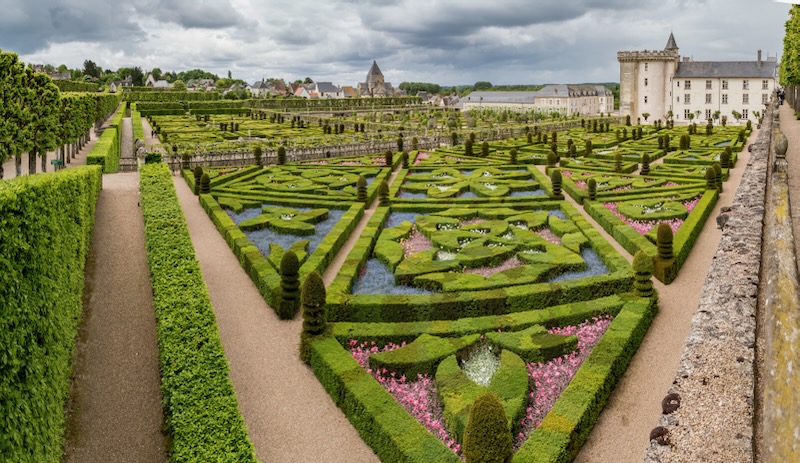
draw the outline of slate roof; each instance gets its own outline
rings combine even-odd
[[[474,102],[501,103],[533,103],[534,99],[537,95],[537,92],[525,91],[491,91],[487,92],[473,92],[463,98],[464,101],[470,103]]]
[[[317,90],[322,93],[337,93],[341,91],[341,89],[330,82],[318,82],[317,85]]]
[[[378,63],[374,60],[372,65],[367,75],[367,81],[369,81],[370,76],[383,76],[383,75],[377,64]]]
[[[667,43],[665,47],[665,50],[678,50],[678,47],[675,40],[673,33],[671,32]]]
[[[760,67],[756,61],[738,61],[722,62],[700,61],[692,61],[688,62],[680,62],[675,73],[675,78],[774,78],[777,74],[777,63],[773,61],[762,61]]]

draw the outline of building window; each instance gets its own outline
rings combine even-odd
[[[724,104],[728,104],[728,95],[726,94],[722,94],[721,97],[721,103]]]
[[[765,94],[767,93],[763,94],[762,95],[762,104],[768,104],[769,96],[769,94]]]
[[[767,80],[762,80],[762,90],[768,90],[769,88],[769,81]]]
[[[728,88],[728,81],[726,80],[722,80],[722,88],[723,90],[727,90]]]
[[[742,89],[745,90],[749,90],[749,80],[743,80],[743,85]]]
[[[646,96],[644,96],[644,103],[646,104],[648,101],[648,97]]]
[[[691,81],[687,80],[685,81],[684,82],[684,89],[686,90],[690,90],[691,88]]]
[[[710,109],[706,109],[705,112],[705,116],[706,120],[710,120],[712,118],[712,114]]]
[[[690,110],[689,109],[685,109],[684,112],[684,119],[689,119]]]
[[[712,88],[712,81],[710,80],[706,80],[706,84],[705,88],[708,90],[711,90]]]
[[[648,78],[644,78],[644,86],[648,86]]]
[[[678,102],[679,104],[680,100],[680,96],[677,96],[676,98],[676,102]]]
[[[742,118],[746,120],[747,118],[748,120],[748,109],[743,109],[742,112]]]
[[[677,88],[678,87],[680,87],[680,81],[676,81]]]
[[[644,70],[645,72],[648,71],[648,63],[644,63]]]
[[[705,103],[707,104],[711,104],[712,102],[712,94],[708,93],[706,94],[705,95]]]
[[[743,98],[742,103],[745,104],[749,104],[749,94],[745,94],[747,93],[743,94]]]
[[[690,104],[690,94],[686,93],[685,95],[684,93],[684,104]]]

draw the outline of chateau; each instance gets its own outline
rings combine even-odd
[[[695,61],[688,56],[681,59],[676,41],[671,32],[664,50],[654,51],[621,51],[616,55],[620,65],[620,115],[651,122],[657,119],[666,119],[671,114],[676,122],[704,121],[711,119],[717,121],[724,116],[729,123],[735,123],[739,114],[741,123],[747,120],[758,121],[754,112],[762,112],[777,84],[778,63],[775,56],[763,60],[759,49],[756,61]]]
[[[613,111],[613,93],[607,88],[600,85],[571,85],[559,84],[557,85],[547,85],[538,91],[497,91],[473,92],[461,99],[463,110],[487,108],[504,109],[523,112],[530,111],[550,114],[555,112],[564,115],[575,115],[592,116]]]

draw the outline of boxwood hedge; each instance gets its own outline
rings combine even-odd
[[[146,164],[142,169],[140,181],[142,210],[144,215],[146,244],[157,324],[157,335],[166,427],[171,437],[169,453],[172,462],[217,461],[257,462],[254,448],[248,437],[229,375],[229,366],[222,348],[213,310],[182,212],[167,164]]]
[[[125,113],[125,104],[123,103],[118,108],[111,120],[109,127],[104,130],[103,133],[92,148],[87,154],[86,163],[89,165],[102,165],[105,173],[112,173],[117,172],[119,166],[121,131],[121,123]]]

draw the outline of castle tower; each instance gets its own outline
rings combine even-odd
[[[644,123],[643,113],[650,114],[646,122],[652,122],[657,119],[665,117],[672,106],[671,82],[679,62],[679,50],[673,34],[670,33],[665,49],[661,51],[619,51],[617,57],[620,64],[620,104],[619,111],[621,116],[630,115],[633,121],[641,117]]]
[[[378,66],[375,60],[372,65],[368,72],[366,79],[366,82],[370,95],[373,95],[381,93],[385,93],[385,84],[384,77],[381,71]]]

